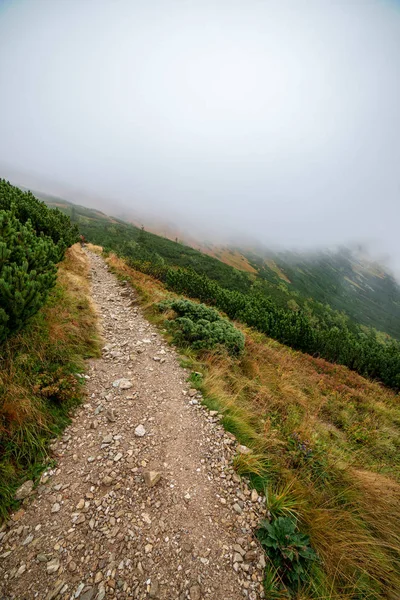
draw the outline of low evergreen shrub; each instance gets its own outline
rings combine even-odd
[[[56,263],[58,256],[58,249],[51,239],[43,235],[37,236],[34,231],[30,221],[23,224],[16,218],[14,210],[8,211],[0,210],[0,343],[4,341],[10,334],[21,329],[25,324],[40,308],[44,303],[50,289],[55,285],[56,277]]]
[[[225,348],[231,355],[238,355],[243,351],[245,339],[243,333],[236,328],[228,320],[221,317],[217,311],[203,304],[198,304],[188,300],[177,300],[159,303],[160,310],[164,311],[172,309],[177,315],[177,317],[168,322],[168,326],[174,333],[174,341],[179,345],[189,345],[195,349],[206,349]]]

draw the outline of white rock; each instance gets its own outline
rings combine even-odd
[[[131,381],[127,379],[121,379],[119,383],[119,388],[122,390],[130,389],[133,385]]]
[[[134,434],[139,437],[143,437],[146,433],[146,431],[143,425],[141,424],[139,424],[135,429]]]
[[[252,450],[246,446],[244,445],[238,445],[237,450],[239,454],[248,454],[252,452]]]

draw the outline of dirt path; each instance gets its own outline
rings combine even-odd
[[[252,539],[251,530],[257,521],[260,504],[233,472],[229,463],[236,444],[220,427],[217,417],[200,406],[186,382],[188,372],[179,366],[176,354],[144,318],[136,305],[132,290],[119,284],[100,256],[89,254],[92,265],[93,296],[100,314],[106,346],[101,359],[91,361],[88,369],[87,402],[77,410],[72,424],[53,446],[58,468],[42,477],[42,483],[0,533],[0,599],[61,599],[100,600],[104,598],[135,598],[237,600],[244,597],[253,600],[262,597],[262,553]],[[162,476],[152,487],[149,480],[151,470]]]

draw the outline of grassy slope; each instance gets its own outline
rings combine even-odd
[[[193,377],[193,384],[201,389],[208,405],[222,413],[225,427],[236,435],[240,441],[253,449],[253,454],[238,457],[236,463],[238,471],[249,476],[258,490],[267,489],[271,512],[293,510],[298,516],[301,529],[310,535],[312,545],[320,556],[320,563],[315,566],[305,589],[298,593],[297,598],[322,598],[349,599],[384,598],[400,589],[400,460],[400,408],[398,395],[342,367],[294,351],[248,328],[240,327],[246,334],[246,348],[243,357],[236,359],[214,353],[196,354],[188,350],[187,366],[203,373],[203,378]],[[162,325],[162,319],[153,308],[156,302],[172,295],[159,282],[127,267],[121,259],[111,255],[108,261],[118,275],[129,278],[139,292],[149,317]]]
[[[400,287],[396,280],[379,265],[344,248],[334,252],[300,253],[291,252],[271,253],[241,251],[253,266],[257,267],[260,276],[275,285],[270,273],[274,270],[281,280],[281,286],[285,280],[287,291],[297,293],[301,306],[306,298],[310,298],[314,301],[330,305],[333,309],[345,312],[351,319],[364,325],[385,332],[394,337],[400,339]]]
[[[0,366],[0,518],[5,516],[9,508],[15,508],[17,504],[13,500],[16,488],[26,479],[37,479],[49,461],[47,447],[52,438],[63,430],[69,421],[69,412],[81,399],[82,395],[80,382],[74,374],[84,369],[84,358],[97,355],[99,348],[96,326],[96,316],[89,298],[88,266],[87,259],[80,247],[76,245],[69,249],[59,268],[57,285],[50,295],[46,304],[23,331],[11,338],[1,347]]]
[[[243,277],[240,286],[250,287],[256,277],[265,294],[272,297],[279,306],[296,310],[300,307],[317,315],[323,315],[326,305],[337,311],[342,311],[353,321],[386,333],[400,340],[400,287],[392,276],[376,265],[345,249],[334,252],[319,252],[315,254],[288,252],[275,253],[260,249],[224,248],[213,245],[200,246],[200,251],[193,249],[200,244],[176,244],[163,236],[147,233],[150,246],[170,264],[190,265],[205,272],[210,277],[216,279],[223,285],[232,280],[234,271],[248,274],[249,278],[245,285]],[[82,232],[94,243],[109,244],[115,251],[115,236],[121,243],[138,240],[140,229],[123,221],[109,217],[103,213],[41,194],[46,203],[59,208],[77,222]],[[234,267],[230,272],[227,266]]]

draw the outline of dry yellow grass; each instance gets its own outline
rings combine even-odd
[[[239,270],[255,274],[258,271],[249,263],[248,259],[238,252],[238,251],[227,248],[214,247],[206,253],[216,258],[222,262]]]
[[[287,283],[291,283],[291,282],[287,276],[278,266],[272,259],[266,259],[265,262],[269,268],[277,274],[279,278],[287,282]]]
[[[89,250],[90,251],[96,254],[101,255],[103,251],[103,250],[102,246],[96,245],[89,243],[86,244],[86,245]]]

